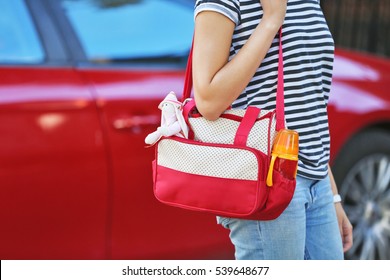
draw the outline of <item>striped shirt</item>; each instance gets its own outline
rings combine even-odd
[[[304,177],[316,180],[326,177],[330,151],[330,140],[328,124],[327,107],[332,78],[334,54],[334,43],[318,0],[289,0],[285,20],[282,28],[283,32],[282,41],[283,45],[285,94],[285,114],[287,127],[299,133],[299,163],[298,174]],[[263,11],[259,0],[197,0],[195,6],[195,16],[202,11],[216,11],[231,19],[236,25],[233,36],[230,54],[230,59],[239,52],[263,16]],[[246,88],[232,105],[235,108],[245,108],[250,105],[269,110],[276,107],[277,70],[278,62],[278,48],[279,40],[277,34],[267,54],[251,81]]]

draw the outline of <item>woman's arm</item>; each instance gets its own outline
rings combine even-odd
[[[264,14],[262,19],[244,46],[231,61],[228,61],[232,37],[235,25],[232,21],[223,15],[212,11],[206,11],[198,14],[195,21],[195,34],[193,56],[193,67],[194,95],[198,110],[204,117],[210,120],[214,120],[218,118],[223,111],[227,109],[246,87],[252,78],[267,53],[278,30],[283,23],[286,11],[287,0],[261,0]]]
[[[340,233],[342,238],[344,252],[348,251],[352,246],[353,244],[353,228],[343,208],[341,203],[335,203],[336,211],[339,224]],[[328,166],[330,180],[331,182],[332,191],[334,195],[338,194],[338,191],[337,186],[332,173],[330,166]]]

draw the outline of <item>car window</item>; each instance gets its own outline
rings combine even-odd
[[[193,1],[149,0],[62,0],[62,6],[81,43],[88,60],[94,62],[119,61],[128,61],[140,59],[154,59],[183,56],[188,53],[193,33]]]
[[[7,0],[0,0],[0,63],[39,63],[43,61],[45,55],[38,36],[27,8],[23,0],[15,0],[11,1]]]

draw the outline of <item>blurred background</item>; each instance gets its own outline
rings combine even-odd
[[[160,112],[156,107],[169,91],[175,91],[179,97],[183,86],[184,72],[193,32],[194,0],[0,0],[0,259],[233,259],[233,247],[228,238],[228,232],[216,223],[214,216],[164,206],[154,198],[151,162],[154,157],[154,148],[145,148],[144,138],[160,124]],[[389,38],[390,0],[323,0],[321,4],[336,44],[333,85],[328,109],[332,142],[331,165],[348,215],[354,226],[354,246],[345,256],[349,259],[390,259],[390,53]]]
[[[388,57],[390,56],[390,38],[389,34],[390,26],[390,0],[322,0],[321,5],[327,20],[334,39],[337,46],[340,47],[361,51]]]

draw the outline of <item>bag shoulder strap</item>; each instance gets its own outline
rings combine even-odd
[[[285,120],[284,99],[284,67],[283,58],[282,37],[282,29],[280,29],[279,32],[279,49],[278,70],[278,80],[277,84],[276,105],[276,130],[278,131],[285,128]]]
[[[282,28],[279,31],[279,47],[278,70],[278,80],[277,84],[276,105],[276,130],[278,131],[286,126],[285,125],[284,100],[284,71],[283,60],[282,37]],[[182,97],[182,102],[191,96],[192,87],[193,85],[192,64],[193,42],[189,53],[186,69],[185,76],[185,80]]]

